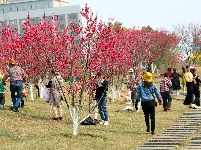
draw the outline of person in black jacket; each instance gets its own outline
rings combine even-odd
[[[193,102],[193,107],[194,109],[199,108],[200,108],[200,93],[199,86],[201,81],[200,78],[196,72],[196,69],[195,68],[191,68],[190,70],[193,75],[194,78],[193,83],[193,93],[195,97],[195,98]]]
[[[104,76],[102,79],[102,74],[100,73],[97,74],[96,87],[95,98],[98,103],[98,107],[100,116],[102,120],[99,124],[108,125],[108,116],[107,105],[106,107],[107,103],[107,96],[108,86],[108,82]]]
[[[180,84],[180,79],[179,79],[181,76],[177,71],[175,67],[173,70],[173,72],[170,77],[172,82],[172,87],[175,92],[176,90],[176,95],[179,95],[180,94],[179,91],[181,89]]]

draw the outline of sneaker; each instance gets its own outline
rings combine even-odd
[[[104,121],[105,122],[103,119],[100,123],[102,125],[104,125]]]
[[[165,107],[166,110],[170,110],[170,108],[169,107]]]
[[[108,121],[104,121],[104,125],[108,125]]]
[[[62,120],[62,117],[58,117],[59,120]]]
[[[198,106],[196,104],[192,104],[194,108],[194,109],[198,109]]]
[[[14,112],[19,112],[18,108],[16,107],[15,107],[11,110]]]

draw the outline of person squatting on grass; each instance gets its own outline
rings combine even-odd
[[[146,72],[142,77],[142,81],[143,80],[139,85],[137,89],[136,98],[137,98],[137,102],[141,101],[142,109],[144,113],[144,114],[147,130],[145,131],[150,132],[150,118],[151,120],[151,133],[152,135],[155,134],[155,107],[157,103],[155,100],[154,94],[154,92],[157,98],[161,105],[162,103],[162,99],[159,92],[157,87],[155,83],[154,85],[152,82],[152,74],[150,72]]]
[[[164,110],[162,111],[165,111],[170,110],[172,99],[170,94],[170,90],[169,87],[173,85],[172,84],[171,80],[168,75],[168,73],[166,73],[165,72],[164,77],[160,82],[160,91],[163,101],[163,106]]]
[[[58,81],[57,76],[59,76],[59,73],[53,70],[51,72],[52,79],[47,83],[49,84],[45,86],[48,88],[50,88],[50,97],[49,101],[50,105],[52,108],[52,109],[54,116],[52,119],[55,120],[62,120],[62,111],[61,106],[62,104],[61,99],[62,95],[60,94],[63,92],[61,92],[59,80]],[[59,111],[59,115],[58,113]]]
[[[11,110],[15,112],[19,112],[18,107],[21,101],[22,95],[22,89],[23,85],[22,84],[24,80],[25,82],[26,76],[24,70],[19,66],[17,65],[15,60],[14,59],[10,59],[9,62],[9,69],[8,69],[6,74],[4,76],[3,80],[3,84],[6,85],[6,81],[9,76],[10,78],[10,89],[11,95],[13,106],[12,108],[11,106]],[[18,95],[15,95],[16,94]]]
[[[102,79],[102,74],[99,72],[97,75],[96,85],[95,98],[98,103],[98,108],[100,116],[102,121],[101,120],[100,124],[107,125],[108,125],[108,118],[107,103],[107,96],[108,86],[108,82],[106,78],[107,77],[103,77]]]

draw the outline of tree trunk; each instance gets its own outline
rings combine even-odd
[[[78,110],[74,107],[72,107],[72,111],[71,113],[70,111],[73,122],[73,135],[76,136],[77,135],[78,125],[79,125],[78,122],[79,117],[78,112]]]
[[[31,80],[28,85],[29,85],[28,88],[29,86],[30,96],[31,100],[34,100],[33,88],[33,84]]]

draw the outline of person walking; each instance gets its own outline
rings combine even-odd
[[[180,79],[178,79],[182,76],[176,71],[176,67],[175,69],[174,67],[173,72],[170,77],[172,82],[172,88],[175,92],[176,90],[176,92],[177,97],[180,93],[179,94],[180,86]]]
[[[170,110],[171,106],[172,99],[170,94],[169,87],[172,85],[171,80],[168,76],[168,73],[166,73],[165,72],[164,77],[160,82],[160,91],[163,101],[163,106],[164,110],[162,111],[165,111]]]
[[[59,74],[59,73],[53,70],[51,72],[52,79],[49,82],[47,86],[47,88],[50,88],[50,97],[49,101],[50,105],[52,108],[52,109],[54,116],[52,119],[55,120],[62,120],[62,111],[61,104],[62,106],[61,97],[62,97],[61,93],[60,84],[57,78],[57,77]]]
[[[11,110],[15,112],[19,112],[18,107],[21,101],[22,91],[23,84],[22,86],[23,81],[27,78],[26,77],[24,70],[21,67],[16,64],[16,60],[12,59],[10,59],[9,62],[9,68],[6,74],[4,75],[3,80],[3,84],[6,85],[6,81],[9,76],[10,78],[10,89],[11,95],[13,106],[12,108],[11,106]],[[17,93],[17,95],[14,94]]]
[[[128,87],[131,92],[130,96],[132,97],[130,97],[132,102],[132,106],[134,106],[136,97],[135,98],[136,92],[136,87],[135,89],[136,85],[135,87],[136,79],[135,81],[136,77],[135,79],[134,69],[132,68],[130,68],[128,72],[129,74],[129,80]]]
[[[108,125],[108,118],[107,103],[107,96],[108,86],[108,82],[106,78],[107,77],[103,77],[102,79],[102,75],[103,74],[99,73],[97,75],[96,85],[95,98],[98,103],[98,108],[100,116],[102,121],[99,123],[103,125]]]
[[[183,92],[184,95],[186,92],[186,80],[184,76],[184,75],[186,72],[186,71],[185,67],[182,67],[182,72],[181,70],[180,75],[182,80],[181,81]]]
[[[189,105],[189,108],[194,108],[192,104],[193,102],[193,79],[194,79],[193,75],[190,71],[190,67],[188,64],[186,67],[186,74],[185,72],[184,76],[186,80],[187,94],[185,99],[183,103],[185,105]]]
[[[136,98],[137,98],[137,102],[140,102],[141,100],[142,109],[144,113],[144,114],[147,130],[145,131],[150,132],[150,119],[151,121],[151,133],[152,135],[155,134],[155,107],[156,103],[154,93],[159,101],[162,103],[162,99],[160,95],[159,91],[156,85],[152,83],[152,74],[150,72],[146,72],[142,77],[143,80],[139,85],[137,89]]]

